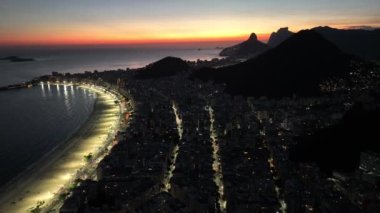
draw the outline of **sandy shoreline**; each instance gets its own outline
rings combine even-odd
[[[92,114],[82,127],[73,136],[69,141],[59,146],[53,151],[45,156],[30,169],[25,172],[15,180],[6,185],[0,193],[0,213],[15,212],[30,212],[31,208],[35,207],[39,201],[51,202],[52,198],[63,186],[67,186],[79,169],[85,166],[86,162],[84,156],[90,153],[96,153],[101,148],[107,145],[106,142],[112,126],[116,127],[119,122],[119,116],[120,110],[119,106],[115,104],[115,99],[111,96],[102,92],[97,92],[97,99]]]

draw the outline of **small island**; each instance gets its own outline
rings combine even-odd
[[[24,58],[16,56],[8,56],[10,57],[0,58],[0,60],[6,60],[10,62],[28,62],[35,61],[35,59],[31,58]]]

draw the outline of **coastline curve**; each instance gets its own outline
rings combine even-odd
[[[87,90],[91,90],[97,94],[97,98],[95,103],[93,112],[88,119],[68,141],[57,146],[55,149],[48,153],[31,168],[24,172],[4,187],[0,193],[0,213],[11,212],[30,212],[37,208],[42,212],[54,209],[59,206],[62,201],[62,195],[66,194],[75,183],[77,178],[93,178],[97,163],[105,156],[112,145],[113,139],[116,135],[123,121],[122,116],[123,108],[117,94],[108,91],[104,88],[97,86],[85,84],[79,84],[79,86]]]

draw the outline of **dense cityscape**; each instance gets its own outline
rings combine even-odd
[[[369,0],[271,1],[219,0],[165,1],[99,0],[84,1],[0,0],[0,213],[325,213],[380,213],[380,1]]]
[[[130,70],[119,70],[62,76],[58,73],[47,78],[53,81],[91,82],[113,90],[122,91],[128,98],[128,104],[130,111],[128,128],[119,133],[116,144],[105,158],[98,165],[94,179],[80,181],[77,187],[71,192],[59,212],[98,212],[111,211],[144,212],[365,212],[375,212],[378,207],[379,192],[378,187],[378,154],[362,151],[359,166],[352,172],[341,172],[337,169],[327,173],[322,171],[316,162],[299,162],[290,159],[290,149],[297,144],[296,136],[313,134],[319,129],[337,124],[355,102],[361,100],[366,107],[373,108],[375,103],[370,101],[364,102],[368,91],[379,88],[367,88],[378,83],[378,75],[368,76],[360,75],[368,80],[365,84],[355,83],[356,91],[361,91],[359,95],[349,88],[331,92],[323,96],[310,98],[292,97],[279,99],[257,98],[247,98],[225,94],[223,85],[188,79],[190,73],[186,72],[170,77],[155,79],[142,79],[134,77],[140,71]]]

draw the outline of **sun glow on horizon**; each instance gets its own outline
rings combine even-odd
[[[112,39],[90,38],[85,38],[83,37],[79,38],[75,37],[69,38],[48,38],[44,39],[40,38],[36,39],[0,39],[0,46],[28,46],[51,45],[58,45],[56,46],[65,45],[129,45],[136,45],[163,44],[161,45],[170,44],[186,44],[217,43],[221,43],[240,42],[246,40],[250,34],[231,37],[193,37],[163,38],[129,39]],[[269,39],[269,34],[258,34],[259,40],[265,42]]]
[[[85,27],[81,28],[70,28],[66,31],[57,29],[61,32],[59,33],[30,32],[30,34],[22,34],[15,36],[10,36],[0,37],[0,45],[16,45],[18,46],[27,45],[103,45],[129,44],[133,45],[146,44],[165,44],[188,43],[236,42],[246,40],[249,36],[251,30],[237,28],[227,29],[220,27],[215,27],[211,29],[206,29],[206,27],[185,26],[187,28],[177,29],[170,24],[166,24],[166,29],[147,29],[151,27],[147,23],[143,29],[128,32],[121,32],[125,29],[128,29],[128,26],[124,26],[123,30],[118,30],[113,28],[109,30],[106,28],[89,28]],[[269,34],[264,32],[262,33],[256,31],[260,40],[267,41],[269,37]]]
[[[221,0],[216,2],[207,0],[181,1],[169,0],[162,1],[148,0],[144,1],[120,0],[111,0],[107,1],[95,0],[90,1],[67,0],[63,1],[53,0],[47,2],[43,0],[3,0],[0,6],[0,46],[45,45],[105,45],[130,44],[134,45],[155,43],[166,44],[200,42],[215,42],[219,41],[234,42],[246,40],[252,32],[256,33],[261,41],[266,41],[271,33],[282,27],[289,27],[293,32],[318,26],[327,26],[343,28],[353,26],[369,26],[380,27],[380,17],[378,13],[380,9],[380,2],[376,3],[371,0],[347,0],[343,6],[339,0],[326,0],[307,2],[296,0],[292,2],[285,2],[279,1],[273,2],[261,0],[253,1],[239,0],[233,1]]]

